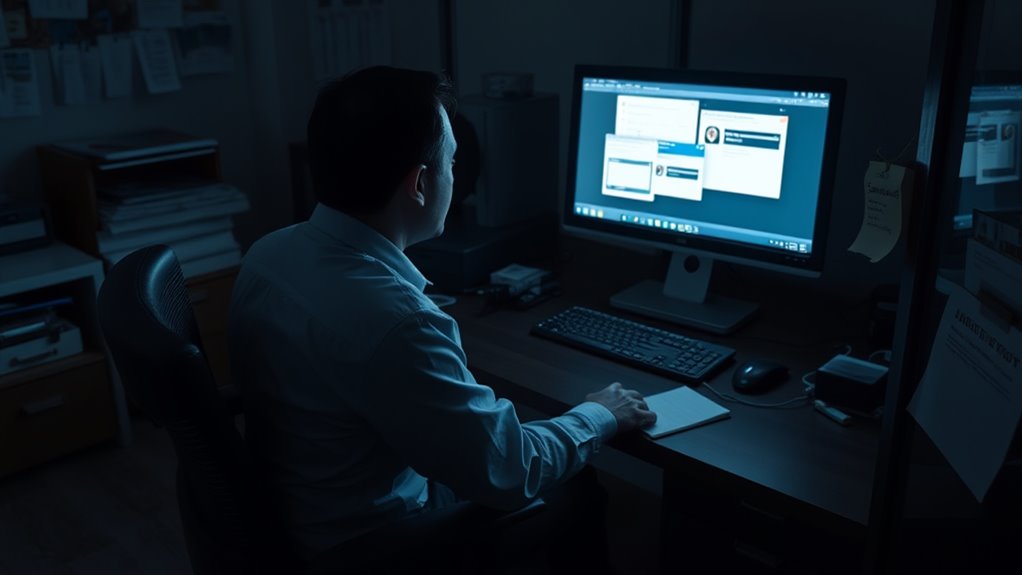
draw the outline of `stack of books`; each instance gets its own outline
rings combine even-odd
[[[174,249],[186,279],[237,265],[241,259],[241,249],[233,234],[232,215],[249,209],[248,197],[232,185],[223,182],[183,178],[176,181],[125,183],[98,191],[98,211],[100,227],[97,237],[99,252],[111,266],[131,252],[149,245],[164,244]]]

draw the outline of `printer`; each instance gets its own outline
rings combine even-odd
[[[51,242],[51,238],[47,215],[44,204],[32,202],[16,201],[5,201],[0,204],[0,256],[45,246]]]

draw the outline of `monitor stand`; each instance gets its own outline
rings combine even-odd
[[[731,333],[747,322],[759,307],[759,303],[731,298],[709,292],[709,282],[714,262],[712,258],[684,252],[673,252],[665,282],[646,280],[612,296],[610,300],[611,306],[718,334]]]

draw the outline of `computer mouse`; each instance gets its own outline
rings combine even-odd
[[[746,361],[735,368],[732,378],[732,385],[735,390],[741,393],[748,394],[764,393],[778,386],[788,378],[789,370],[787,366],[772,360],[764,359],[754,359]]]

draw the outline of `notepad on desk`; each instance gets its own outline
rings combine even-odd
[[[730,417],[730,410],[705,397],[686,385],[674,389],[653,395],[644,398],[650,410],[657,414],[657,421],[653,426],[642,429],[643,433],[654,439],[712,422]]]

